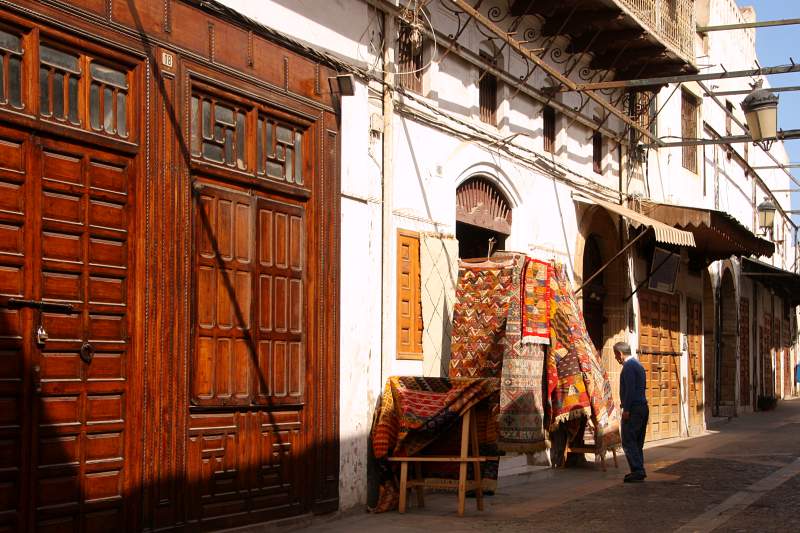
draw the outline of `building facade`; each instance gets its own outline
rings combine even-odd
[[[702,63],[751,69],[755,57],[752,31],[697,34],[695,26],[745,21],[755,16],[730,0],[496,1],[474,5],[460,0],[214,1],[178,0],[53,2],[1,2],[0,53],[3,74],[0,119],[0,355],[7,358],[1,378],[2,431],[0,527],[82,529],[123,521],[132,529],[233,526],[350,508],[368,501],[368,432],[385,381],[391,375],[447,375],[458,261],[508,249],[563,263],[581,296],[587,327],[617,390],[618,368],[610,349],[617,340],[631,343],[648,370],[649,439],[697,435],[714,418],[751,410],[792,392],[787,372],[796,364],[796,302],[786,288],[796,281],[795,228],[786,214],[790,180],[782,170],[756,170],[774,161],[758,147],[741,144],[659,148],[669,137],[714,139],[742,132],[741,96],[712,97],[708,94],[741,88],[743,80],[584,89],[589,84],[694,74]],[[760,230],[755,211],[765,196],[780,207],[772,229]],[[777,142],[770,153],[783,164],[787,154]],[[516,466],[512,459],[501,464],[501,476]]]
[[[252,23],[221,6],[194,2],[22,2],[1,2],[0,37],[0,361],[0,529],[7,531],[82,531],[225,527],[338,509],[338,355],[339,130],[326,79],[337,71],[334,61]]]

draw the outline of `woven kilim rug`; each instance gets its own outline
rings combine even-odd
[[[551,301],[550,288],[550,274],[552,267],[547,263],[532,258],[526,264],[523,276],[523,303],[522,308],[523,342],[527,343],[550,344],[550,305]]]
[[[584,373],[589,370],[588,361],[582,361],[578,344],[581,336],[580,323],[581,317],[575,315],[571,300],[571,294],[566,282],[566,275],[561,265],[555,265],[550,276],[552,301],[551,306],[551,342],[547,360],[548,408],[548,426],[551,431],[560,423],[582,416],[591,417],[590,400],[584,379]]]
[[[480,404],[483,413],[478,419],[488,420],[491,402],[495,404],[499,386],[499,379],[442,378],[428,377],[390,377],[387,381],[381,400],[381,404],[376,412],[371,430],[372,452],[377,462],[380,479],[379,501],[373,512],[381,512],[397,508],[397,485],[392,465],[387,459],[391,456],[407,456],[420,454],[429,446],[441,440],[452,445],[449,449],[445,448],[448,455],[458,455],[460,451],[460,429],[457,423],[462,415],[471,407]],[[484,433],[479,432],[479,446],[486,445],[488,440],[496,441],[496,435],[489,434],[484,425]],[[439,454],[444,452],[440,445],[436,447]],[[457,435],[456,439],[452,441],[452,435]]]
[[[563,285],[564,303],[564,310],[570,313],[574,321],[573,342],[580,364],[590,403],[593,426],[589,429],[594,432],[595,443],[602,449],[620,444],[619,421],[619,412],[614,403],[610,381],[599,354],[595,348],[586,328],[584,318],[570,281],[566,275],[561,275],[558,282]]]
[[[544,432],[542,395],[544,363],[544,351],[542,343],[524,342],[523,335],[525,316],[532,318],[532,314],[523,312],[529,302],[538,311],[537,302],[528,299],[525,289],[525,273],[533,271],[528,267],[535,262],[521,254],[514,256],[513,278],[510,289],[514,295],[509,303],[505,335],[505,347],[502,364],[500,402],[498,424],[498,448],[503,451],[532,453],[547,447],[547,442]],[[536,291],[529,291],[535,297]]]
[[[498,261],[492,260],[480,263],[459,262],[459,278],[454,309],[449,372],[450,377],[500,377],[505,346],[506,324],[510,303],[513,297],[515,259],[511,257]]]

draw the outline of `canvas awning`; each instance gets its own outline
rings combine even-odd
[[[643,201],[642,208],[647,215],[666,224],[692,233],[696,244],[696,252],[701,253],[708,262],[734,256],[772,256],[775,248],[773,243],[754,234],[734,217],[724,211]]]
[[[642,226],[652,228],[654,231],[656,241],[661,243],[681,246],[692,247],[696,246],[694,235],[689,231],[682,230],[655,219],[632,210],[621,205],[590,197],[574,194],[573,198],[578,201],[595,204],[604,208],[609,211],[624,217],[628,220],[630,224],[636,227]]]
[[[772,289],[793,306],[800,304],[800,275],[754,259],[743,257],[741,263],[742,271],[742,275],[760,283]]]

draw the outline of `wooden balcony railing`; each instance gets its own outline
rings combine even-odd
[[[694,63],[694,53],[693,42],[695,30],[694,0],[614,0],[619,6],[633,16],[655,36],[660,39],[689,61]]]

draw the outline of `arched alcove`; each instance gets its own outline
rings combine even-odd
[[[461,183],[456,190],[456,234],[459,244],[459,257],[463,259],[489,256],[490,241],[492,250],[504,249],[506,238],[511,234],[512,210],[511,205],[508,199],[490,179],[484,176],[474,176]]]

